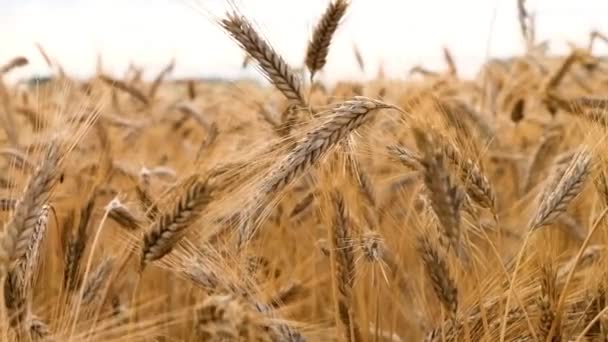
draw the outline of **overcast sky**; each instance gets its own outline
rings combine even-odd
[[[0,63],[18,55],[26,56],[32,64],[14,76],[46,71],[44,63],[33,46],[37,41],[72,74],[83,77],[94,70],[97,52],[101,52],[107,71],[115,73],[124,71],[131,61],[146,68],[148,75],[153,75],[174,56],[177,60],[175,76],[234,76],[241,72],[242,53],[214,22],[214,16],[221,16],[229,6],[226,0],[0,0]],[[411,66],[419,63],[431,68],[444,68],[440,50],[444,45],[450,48],[462,72],[471,75],[488,56],[503,56],[522,51],[522,42],[518,27],[515,0],[352,0],[352,6],[332,45],[326,70],[322,76],[328,79],[361,77],[352,53],[353,42],[359,46],[368,67],[368,76],[374,75],[380,62],[388,74],[404,75]],[[276,49],[294,66],[301,65],[309,33],[329,0],[235,0],[242,12],[254,21]],[[567,40],[586,44],[590,30],[596,29],[608,33],[608,0],[528,0],[529,10],[537,14],[537,34],[539,39],[550,39],[553,51],[564,51]]]

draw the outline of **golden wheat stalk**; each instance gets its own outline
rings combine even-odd
[[[556,313],[556,309],[558,298],[556,279],[556,271],[549,265],[544,265],[541,269],[541,279],[540,281],[541,287],[540,295],[537,299],[537,303],[540,313],[538,325],[538,332],[542,340],[548,340],[550,333],[554,339],[561,340],[560,325],[562,324],[558,321],[559,317]],[[551,330],[553,325],[557,325],[552,332]]]
[[[339,104],[329,111],[327,121],[307,133],[305,137],[296,144],[295,148],[290,151],[285,158],[274,167],[269,177],[264,180],[263,185],[264,193],[280,191],[295,178],[321,159],[328,151],[353,131],[368,122],[371,118],[370,114],[376,111],[395,107],[379,101],[363,97],[356,97],[351,100]]]
[[[30,292],[36,280],[38,273],[41,254],[41,250],[43,242],[46,236],[50,206],[44,204],[38,215],[33,232],[25,253],[17,262],[15,268],[10,272],[15,272],[19,280],[19,287],[26,295]]]
[[[331,200],[334,207],[334,221],[331,229],[329,233],[332,246],[331,253],[333,273],[334,295],[334,300],[336,307],[336,315],[337,321],[342,325],[341,332],[344,340],[350,342],[357,341],[361,341],[360,331],[354,319],[352,303],[352,294],[355,277],[355,262],[354,249],[350,240],[352,226],[347,211],[343,196],[338,191],[334,191],[331,195]]]
[[[328,118],[325,122],[308,132],[283,159],[279,160],[271,169],[268,176],[263,179],[259,189],[251,201],[252,208],[247,208],[246,214],[248,215],[239,226],[239,235],[238,246],[243,247],[253,236],[255,222],[262,213],[263,205],[271,194],[280,192],[295,179],[323,158],[333,147],[339,143],[353,131],[372,119],[370,114],[381,109],[397,108],[380,101],[362,97],[356,97],[351,100],[341,103],[328,111]]]
[[[6,272],[9,267],[17,260],[23,257],[27,251],[27,247],[35,230],[39,212],[48,201],[52,190],[57,179],[59,162],[61,153],[58,145],[53,144],[46,152],[45,157],[28,182],[21,197],[17,203],[11,217],[5,225],[5,229],[0,238],[0,268],[2,272]]]
[[[187,228],[191,226],[198,218],[203,210],[212,200],[211,193],[211,189],[206,180],[201,180],[198,175],[194,175],[185,181],[185,189],[171,210],[161,215],[144,234],[142,247],[141,260],[142,269],[148,263],[162,258],[171,251],[183,236]]]
[[[317,24],[313,32],[312,37],[308,44],[306,52],[306,58],[305,62],[310,72],[310,78],[313,79],[315,74],[325,66],[330,44],[333,36],[350,3],[346,0],[335,0],[330,3],[325,12]]]
[[[256,60],[263,73],[275,87],[281,91],[287,99],[305,107],[306,105],[301,89],[301,82],[297,75],[284,60],[255,30],[252,24],[243,16],[235,12],[226,14],[226,18],[221,20],[220,24],[239,44],[252,58]]]
[[[106,75],[99,75],[98,77],[105,83],[115,88],[125,92],[132,96],[132,97],[136,99],[146,106],[150,104],[149,98],[138,89],[133,86],[126,83],[120,80],[111,77]]]
[[[583,149],[577,153],[568,166],[561,175],[558,174],[554,181],[549,184],[541,198],[541,202],[530,224],[530,229],[536,229],[551,224],[566,210],[569,203],[582,191],[586,178],[589,173],[591,164],[591,156],[589,152]]]
[[[413,131],[418,148],[423,152],[424,156],[421,162],[424,169],[424,180],[431,202],[431,206],[436,215],[442,229],[442,232],[448,240],[450,245],[457,253],[460,249],[461,223],[461,210],[464,198],[464,194],[459,187],[451,178],[447,166],[447,162],[444,155],[441,150],[434,146],[435,143],[425,132],[415,127]]]
[[[80,285],[80,266],[89,236],[89,227],[95,203],[95,191],[80,210],[79,214],[80,218],[77,226],[75,235],[66,236],[67,244],[67,249],[65,253],[64,260],[65,267],[64,270],[64,287],[70,292],[77,290]],[[75,220],[75,213],[71,212],[65,228],[66,230],[65,234],[67,235],[69,230],[71,230]]]
[[[403,146],[399,145],[391,145],[387,146],[387,150],[391,157],[398,161],[403,165],[412,170],[417,171],[422,170],[423,168],[421,163],[422,157],[415,152],[410,150]]]
[[[103,289],[109,279],[110,274],[112,270],[113,264],[113,257],[105,257],[89,277],[84,285],[82,296],[82,304],[87,305],[93,303]]]
[[[450,162],[458,167],[461,180],[464,185],[468,196],[478,204],[483,207],[495,211],[496,209],[496,196],[492,186],[487,176],[483,173],[479,164],[468,158],[463,157],[457,148],[451,144],[445,141],[442,141],[441,146],[442,151]]]
[[[27,65],[29,62],[27,58],[20,56],[12,59],[8,62],[0,67],[0,76],[7,73],[16,68],[22,67]]]
[[[421,238],[418,243],[418,249],[425,267],[426,273],[431,282],[432,289],[451,319],[455,318],[458,308],[458,289],[452,277],[446,260],[427,238]]]

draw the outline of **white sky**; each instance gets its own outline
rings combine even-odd
[[[153,75],[173,57],[177,59],[175,76],[233,76],[239,74],[243,55],[238,47],[214,24],[212,14],[220,17],[229,6],[226,0],[0,0],[0,64],[17,55],[25,56],[33,63],[14,76],[45,72],[45,65],[33,45],[39,41],[51,56],[57,59],[71,75],[85,76],[94,70],[97,52],[102,52],[105,68],[114,73],[124,71],[130,61],[147,68],[148,76]],[[518,25],[515,0],[352,0],[352,6],[331,47],[328,63],[322,76],[329,79],[361,77],[352,53],[353,42],[357,42],[367,65],[367,76],[375,75],[380,61],[388,74],[403,76],[413,64],[422,64],[430,68],[444,68],[441,49],[445,45],[450,48],[462,72],[471,75],[487,56],[504,56],[522,51],[522,43]],[[302,64],[307,39],[314,24],[329,0],[235,0],[242,12],[255,22],[276,49],[294,66]],[[563,52],[568,40],[586,45],[589,32],[595,28],[608,34],[608,0],[528,0],[528,10],[537,14],[537,39],[550,38],[552,51]],[[189,6],[194,3],[204,11],[198,11]],[[251,69],[247,75],[256,75]]]

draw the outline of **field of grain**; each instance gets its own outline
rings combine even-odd
[[[520,0],[521,34],[528,48],[525,55],[485,63],[473,80],[460,77],[449,50],[445,50],[446,70],[432,71],[416,66],[408,77],[380,74],[372,82],[340,82],[330,86],[314,79],[331,53],[331,39],[351,4],[346,0],[332,0],[311,35],[303,68],[288,65],[247,18],[235,10],[218,19],[218,25],[247,53],[246,66],[258,68],[269,82],[171,80],[172,63],[151,82],[142,81],[142,70],[134,67],[123,77],[109,76],[100,61],[97,74],[89,80],[72,79],[42,45],[38,49],[54,72],[50,80],[19,83],[0,82],[0,175],[2,231],[0,238],[0,271],[3,294],[0,309],[0,341],[588,341],[608,341],[608,277],[605,245],[608,241],[608,146],[605,140],[608,123],[608,59],[593,54],[593,44],[608,42],[600,32],[592,32],[589,47],[574,47],[568,56],[547,56],[543,43],[534,41],[534,25]],[[17,56],[0,67],[0,78],[29,62]],[[366,60],[356,54],[362,69]]]

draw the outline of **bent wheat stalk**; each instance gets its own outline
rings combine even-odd
[[[252,238],[253,230],[252,222],[258,218],[265,202],[271,194],[280,192],[297,177],[301,175],[320,160],[330,149],[336,145],[352,132],[370,120],[370,114],[378,110],[391,108],[402,111],[396,107],[376,100],[358,96],[351,100],[341,103],[329,111],[329,119],[324,123],[306,134],[287,155],[284,159],[278,162],[271,170],[268,176],[263,180],[257,193],[249,203],[253,206],[248,209],[251,217],[243,222],[239,229],[239,246],[241,246]]]

